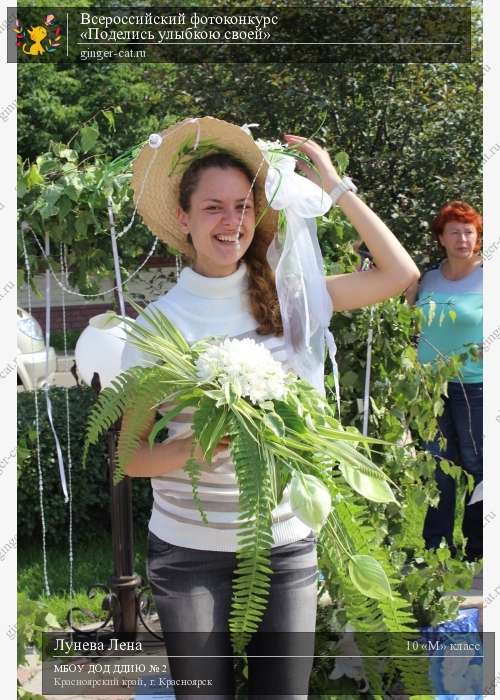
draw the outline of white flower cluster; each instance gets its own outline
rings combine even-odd
[[[283,150],[287,147],[278,140],[273,141],[261,139],[260,138],[255,140],[255,143],[262,152],[266,152],[270,150]]]
[[[279,163],[286,160],[290,161],[293,164],[292,171],[295,166],[295,160],[289,156],[287,156],[284,152],[287,147],[279,141],[268,141],[261,139],[257,139],[255,142],[266,160],[272,167]]]
[[[215,343],[202,353],[196,362],[197,376],[204,381],[217,381],[224,391],[229,388],[240,397],[247,397],[253,404],[260,404],[269,400],[281,400],[285,398],[287,391],[287,375],[280,363],[273,358],[271,353],[267,348],[251,339],[226,339],[221,343]]]

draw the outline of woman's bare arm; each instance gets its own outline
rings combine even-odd
[[[326,284],[336,311],[350,310],[373,304],[401,293],[419,279],[419,270],[409,255],[389,229],[373,211],[359,198],[351,192],[346,192],[339,198],[338,203],[372,254],[375,266],[368,270],[326,277]]]
[[[126,474],[131,477],[153,477],[165,475],[172,471],[182,468],[191,455],[193,436],[189,435],[185,437],[174,438],[165,442],[154,444],[151,449],[146,439],[155,421],[155,412],[151,410],[141,436],[142,442],[129,460],[125,469]],[[121,437],[128,429],[129,416],[126,412],[123,418],[121,431],[118,443],[118,452],[120,452]],[[222,439],[215,450],[215,454],[228,448],[229,438]],[[205,464],[200,449],[197,445],[194,453],[195,457],[201,464]]]
[[[408,287],[405,291],[405,298],[407,302],[411,306],[415,304],[416,299],[418,291],[419,282],[416,281]]]

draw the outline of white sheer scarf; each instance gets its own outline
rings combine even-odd
[[[291,364],[299,376],[306,380],[324,395],[324,364],[327,348],[333,365],[337,402],[339,403],[338,375],[335,357],[336,351],[335,341],[329,327],[333,306],[325,281],[322,256],[318,240],[315,217],[325,214],[332,207],[332,200],[319,186],[295,172],[295,158],[279,153],[267,153],[270,164],[265,186],[267,198],[272,208],[281,212],[285,223],[276,234],[268,250],[267,259],[275,274],[277,290],[284,329],[284,336]]]

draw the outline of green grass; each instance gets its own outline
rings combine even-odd
[[[102,618],[103,612],[100,607],[105,593],[98,592],[94,598],[88,598],[87,589],[96,583],[107,584],[108,579],[113,572],[112,543],[110,533],[103,533],[99,538],[84,544],[74,544],[73,561],[73,580],[74,596],[70,598],[69,591],[69,557],[66,537],[59,547],[52,547],[47,550],[48,578],[51,595],[47,597],[44,592],[42,548],[40,544],[18,548],[18,590],[25,593],[31,600],[39,600],[47,605],[49,612],[53,612],[61,626],[66,627],[66,616],[70,607],[80,607],[91,611]],[[137,532],[135,538],[135,549],[134,570],[146,580],[145,554],[146,550],[146,532]],[[83,622],[79,615],[75,613],[74,620]]]

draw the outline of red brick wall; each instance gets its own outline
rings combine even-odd
[[[85,305],[67,306],[65,309],[67,331],[72,330],[81,331],[87,327],[89,319],[94,316],[109,310],[111,306],[104,304],[94,304],[90,305]],[[51,331],[56,332],[63,331],[63,326],[62,307],[51,307]],[[45,333],[45,308],[32,308],[32,314],[40,324]],[[130,318],[135,318],[136,314],[130,305],[126,304],[126,313]]]
[[[66,308],[66,324],[67,330],[72,330],[80,331],[87,327],[89,319],[94,316],[104,312],[111,308],[109,304],[103,303],[98,304],[91,304],[68,306]],[[145,269],[165,267],[175,267],[176,261],[175,256],[162,256],[158,255],[150,258]],[[62,307],[53,306],[51,309],[51,330],[56,332],[63,330],[62,316]],[[45,333],[45,308],[32,308],[32,314],[39,322]],[[126,304],[126,314],[132,318],[136,318],[136,314],[130,306]]]

